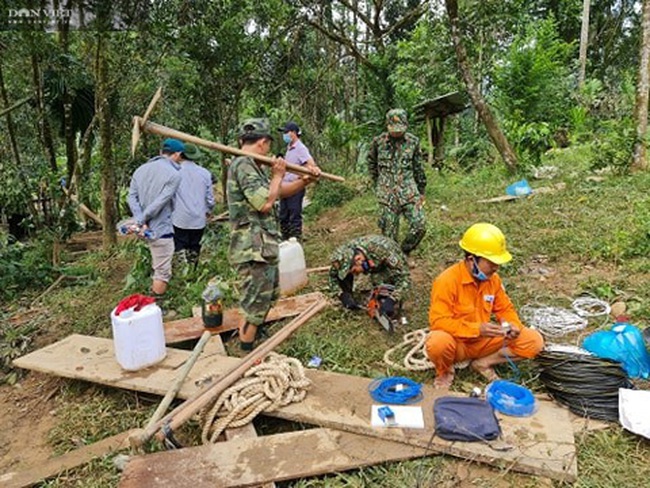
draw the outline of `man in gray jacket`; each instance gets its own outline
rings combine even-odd
[[[153,278],[151,290],[154,296],[160,297],[166,292],[167,286],[172,274],[172,260],[174,249],[172,217],[173,205],[173,199],[181,181],[179,162],[185,149],[184,143],[175,139],[166,139],[163,143],[162,149],[159,156],[154,157],[138,168],[134,173],[131,180],[128,199],[128,203],[136,223],[142,226],[142,232],[148,229],[152,235],[148,240],[148,244],[152,258]]]
[[[187,262],[195,268],[198,263],[201,246],[201,239],[206,226],[207,216],[214,207],[215,203],[212,187],[212,177],[208,170],[196,164],[195,161],[203,157],[200,151],[194,144],[186,144],[180,171],[181,181],[174,198],[174,210],[172,216],[172,221],[174,229],[174,241],[175,251],[181,259],[184,257]]]

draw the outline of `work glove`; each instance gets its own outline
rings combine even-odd
[[[391,297],[386,297],[381,300],[380,305],[380,313],[390,318],[394,318],[396,306],[396,301]]]
[[[357,310],[361,309],[360,305],[353,299],[352,295],[348,292],[342,292],[339,297],[344,307],[345,308],[349,310]]]

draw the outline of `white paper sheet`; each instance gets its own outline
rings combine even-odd
[[[388,405],[395,415],[395,425],[391,427],[406,428],[413,428],[424,429],[424,421],[422,409],[420,406],[402,406]],[[371,412],[371,425],[374,427],[390,427],[382,421],[378,414],[378,409],[387,405],[372,405]]]
[[[650,439],[650,415],[648,415],[648,406],[650,403],[650,391],[644,390],[634,390],[619,388],[619,420],[624,428],[634,433]]]

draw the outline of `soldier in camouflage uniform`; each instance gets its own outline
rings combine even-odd
[[[332,294],[337,295],[345,308],[352,310],[362,308],[352,297],[354,276],[362,273],[369,274],[374,287],[383,284],[393,285],[395,290],[390,299],[382,302],[383,311],[392,316],[410,288],[411,284],[409,269],[405,256],[396,242],[388,237],[377,235],[367,235],[352,240],[337,248],[330,259],[331,265],[329,272],[329,287]]]
[[[289,196],[304,189],[315,178],[303,177],[290,183],[282,183],[287,165],[283,158],[275,158],[270,172],[250,157],[241,156],[234,159],[228,169],[227,196],[231,232],[229,251],[229,260],[242,278],[240,304],[247,322],[239,331],[242,350],[252,350],[258,328],[264,321],[268,311],[279,294],[279,279],[278,266],[280,234],[277,221],[276,202],[279,198]],[[239,142],[242,149],[250,153],[265,155],[270,151],[272,138],[268,122],[264,119],[248,119],[239,130]]]
[[[368,155],[368,166],[380,208],[379,224],[382,234],[397,241],[399,232],[399,219],[402,214],[407,221],[409,228],[401,248],[407,256],[420,242],[425,234],[425,220],[423,208],[425,199],[426,177],[420,158],[419,138],[406,131],[408,124],[406,111],[402,109],[391,109],[386,115],[387,131],[373,139]]]

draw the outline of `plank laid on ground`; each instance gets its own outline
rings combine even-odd
[[[572,425],[567,411],[551,402],[540,401],[538,410],[532,417],[522,418],[499,416],[505,442],[515,447],[509,452],[499,452],[482,443],[452,443],[434,437],[430,450],[496,465],[507,466],[514,470],[572,482],[578,476]],[[428,385],[423,386],[424,400],[418,404],[423,408],[426,429],[383,429],[371,428],[369,420],[372,401],[367,392],[371,379],[308,369],[307,374],[313,382],[312,388],[303,402],[288,405],[266,415],[400,442],[425,448],[429,442],[433,421],[432,405],[435,399],[444,394]],[[48,373],[164,395],[176,372],[150,368],[143,380],[138,373],[122,372],[119,366],[112,358],[113,344],[111,340],[82,336],[73,336],[67,339],[13,361],[16,366]],[[199,359],[190,374],[197,378],[209,379],[211,374],[216,378],[231,369],[240,359],[230,357],[212,356]],[[187,398],[196,393],[201,383],[189,380],[179,392],[179,398]],[[79,348],[89,351],[80,358]],[[177,351],[187,357],[190,353],[186,351]],[[98,350],[106,351],[102,355],[95,354]],[[84,366],[81,371],[76,368],[80,363]],[[97,358],[92,366],[90,358]]]
[[[385,462],[403,460],[425,455],[424,449],[407,445],[329,429],[313,429],[250,439],[238,439],[226,442],[132,457],[126,466],[119,484],[119,488],[161,488],[187,486],[194,488],[229,488],[251,486],[270,481],[282,481],[343,471]]]
[[[167,356],[162,362],[152,367],[132,372],[124,371],[115,360],[113,340],[74,334],[60,341],[15,360],[13,364],[18,367],[69,378],[93,382],[116,387],[156,394],[163,396],[177,376],[177,369],[190,357],[190,351],[167,348]],[[202,355],[189,373],[187,379],[178,393],[178,398],[185,399],[197,392],[200,386],[210,382],[210,378],[223,374],[238,359],[216,355]]]
[[[307,294],[284,298],[277,301],[276,305],[270,309],[265,322],[270,322],[298,315],[315,303],[319,299],[324,298],[323,294],[319,292],[315,292]],[[169,344],[199,338],[205,329],[201,317],[191,317],[164,323],[165,335],[165,342]],[[245,318],[238,309],[228,309],[224,311],[223,325],[210,330],[214,333],[220,333],[237,329],[245,323]]]
[[[48,478],[56,476],[63,471],[77,467],[88,462],[97,457],[101,457],[114,451],[124,449],[128,447],[128,436],[134,431],[127,431],[66,453],[60,456],[55,457],[42,462],[37,465],[18,472],[11,472],[0,475],[0,485],[4,488],[20,488],[30,486]]]

